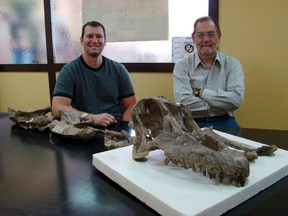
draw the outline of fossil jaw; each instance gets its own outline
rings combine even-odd
[[[132,156],[135,161],[145,161],[150,151],[158,149],[163,150],[166,157],[165,162],[166,166],[170,162],[180,167],[191,169],[195,172],[207,175],[212,179],[218,179],[221,183],[224,180],[236,186],[244,186],[249,175],[249,160],[257,159],[257,149],[243,144],[232,142],[217,135],[212,130],[212,128],[206,128],[202,130],[196,125],[189,110],[183,105],[172,103],[163,97],[154,97],[140,100],[135,106],[132,112],[132,120],[129,126],[134,129],[136,136],[133,142],[133,149]],[[184,118],[186,123],[182,123]],[[250,158],[246,155],[252,155]]]

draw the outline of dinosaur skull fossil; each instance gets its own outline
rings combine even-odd
[[[135,130],[135,137],[133,141],[133,149],[132,156],[135,161],[146,161],[150,151],[158,149],[163,150],[166,157],[165,162],[166,166],[170,162],[176,165],[187,169],[191,168],[195,172],[203,173],[203,175],[208,174],[210,178],[217,179],[221,182],[225,181],[237,186],[244,186],[249,175],[249,161],[257,158],[259,150],[247,145],[227,140],[213,132],[212,128],[200,129],[195,123],[189,110],[184,105],[172,103],[163,97],[153,97],[140,100],[133,109],[132,114],[132,120],[128,125]],[[270,150],[269,154],[276,150],[276,146],[274,149]],[[239,151],[240,148],[244,151]]]

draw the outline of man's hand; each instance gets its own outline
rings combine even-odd
[[[95,125],[97,126],[108,127],[109,125],[117,123],[117,122],[114,116],[111,115],[107,113],[103,113],[101,114],[96,114],[98,115],[89,114],[87,118],[92,118]]]
[[[201,97],[203,93],[204,89],[205,88],[194,88],[192,89],[193,91],[193,95],[195,95],[197,97]]]

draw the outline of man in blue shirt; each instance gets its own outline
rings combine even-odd
[[[106,127],[117,122],[117,120],[126,121],[131,121],[131,111],[136,102],[135,94],[133,88],[128,72],[123,65],[108,58],[103,56],[102,52],[106,44],[106,35],[104,26],[98,22],[92,21],[83,25],[80,41],[84,49],[84,53],[63,67],[58,76],[54,91],[52,102],[52,113],[54,118],[60,118],[59,110],[66,110],[75,112],[81,120],[93,119],[94,124],[97,126]]]

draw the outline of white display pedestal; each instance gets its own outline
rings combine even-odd
[[[239,188],[231,185],[224,185],[215,180],[212,180],[208,177],[198,173],[194,173],[191,169],[188,170],[174,166],[170,162],[168,166],[163,165],[165,157],[162,150],[151,151],[146,162],[137,162],[132,159],[132,146],[126,147],[99,153],[93,155],[93,164],[96,168],[147,205],[162,215],[218,215],[222,214],[246,200],[288,175],[288,152],[279,148],[276,152],[274,156],[263,156],[250,163],[250,174],[247,185]],[[263,144],[224,133],[215,131],[224,137],[258,147]]]

